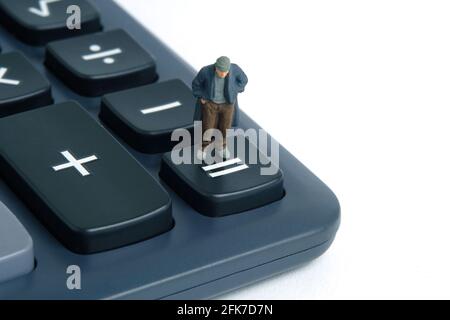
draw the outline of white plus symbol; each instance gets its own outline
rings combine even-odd
[[[83,164],[94,161],[99,159],[95,156],[95,155],[78,160],[68,151],[61,152],[61,153],[68,161],[68,163],[67,163],[53,167],[54,171],[58,171],[70,168],[72,167],[76,169],[83,177],[85,176],[89,176],[90,174],[83,166]]]

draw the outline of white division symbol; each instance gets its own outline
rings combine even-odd
[[[206,172],[208,172],[208,175],[212,178],[214,178],[227,175],[244,170],[248,169],[249,168],[246,164],[242,164],[243,162],[239,158],[235,158],[227,161],[222,162],[208,166],[202,167],[202,169]],[[214,171],[220,169],[221,169],[226,167],[230,167],[228,169],[224,169],[220,171]]]
[[[114,49],[105,51],[101,51],[102,49],[100,45],[94,44],[89,47],[90,51],[94,53],[92,53],[87,55],[83,55],[82,58],[83,60],[88,61],[103,59],[104,64],[111,64],[115,63],[115,59],[111,57],[118,55],[122,53],[122,50],[119,48]]]
[[[83,177],[91,175],[90,174],[83,166],[83,164],[91,162],[98,160],[98,159],[95,155],[78,160],[68,151],[61,152],[61,154],[67,159],[68,163],[56,166],[53,167],[54,171],[58,172],[59,171],[70,168],[75,168]]]
[[[3,84],[12,85],[16,86],[20,84],[20,81],[16,80],[8,79],[3,78],[6,73],[9,70],[6,68],[0,68],[0,84]]]
[[[49,4],[61,1],[62,0],[40,0],[39,3],[39,8],[31,7],[28,8],[29,12],[30,12],[41,17],[48,17],[51,15],[49,7]]]

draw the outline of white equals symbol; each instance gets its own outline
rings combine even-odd
[[[208,166],[202,167],[203,170],[208,173],[208,175],[212,178],[216,178],[218,177],[227,175],[241,171],[250,168],[245,164],[244,164],[242,160],[238,158],[234,158],[236,159],[233,159],[222,162]],[[223,168],[228,167],[230,167],[228,169],[224,169]],[[224,170],[218,170],[222,169]]]
[[[111,64],[115,63],[115,59],[111,57],[118,55],[122,53],[122,50],[119,48],[114,49],[105,51],[101,51],[102,49],[99,45],[93,44],[95,45],[91,45],[89,49],[93,53],[81,56],[83,60],[88,61],[102,59],[105,64]]]

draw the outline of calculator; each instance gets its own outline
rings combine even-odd
[[[175,129],[195,132],[194,117],[197,105],[190,86],[197,72],[112,0],[0,0],[0,300],[167,299],[209,299],[303,265],[323,254],[332,244],[340,224],[340,205],[334,193],[298,160],[280,145],[278,166],[272,175],[261,175],[261,164],[253,164],[243,155],[212,164],[199,163],[179,164],[171,156],[176,144],[171,138]],[[235,126],[243,131],[262,129],[248,116],[242,111]],[[81,11],[79,27],[68,28],[67,20],[77,10]],[[244,148],[264,158],[264,153],[244,137]],[[194,154],[194,146],[188,145],[182,151]]]

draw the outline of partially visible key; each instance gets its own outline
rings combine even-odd
[[[29,273],[34,269],[34,256],[33,241],[27,231],[21,223],[4,204],[0,202],[0,283],[11,280]]]
[[[6,118],[0,119],[0,173],[6,181],[23,199],[38,217],[56,237],[72,251],[83,254],[93,253],[120,247],[150,238],[170,230],[173,225],[171,210],[171,201],[167,193],[161,186],[106,130],[75,102],[67,102],[22,113]]]
[[[0,117],[2,117],[40,107],[52,104],[53,102],[50,83],[28,60],[21,52],[11,52],[0,54]]]
[[[0,0],[0,23],[21,40],[32,45],[42,45],[50,41],[100,31],[102,28],[100,21],[100,17],[96,9],[86,0]],[[76,17],[79,8],[79,12],[80,24],[78,29],[77,24]]]

